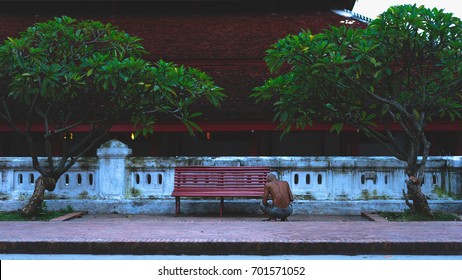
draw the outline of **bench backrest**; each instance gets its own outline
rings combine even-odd
[[[270,171],[268,167],[253,167],[249,166],[229,167],[215,167],[191,166],[189,167],[176,167],[174,178],[174,195],[195,195],[206,195],[207,192],[225,195],[241,195],[246,196],[259,195],[263,194],[264,186],[266,182],[266,176]]]

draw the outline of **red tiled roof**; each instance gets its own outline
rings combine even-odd
[[[302,29],[310,29],[315,33],[320,32],[332,25],[339,25],[344,18],[332,12],[314,12],[302,14],[270,15],[205,15],[193,16],[141,15],[137,16],[123,15],[111,17],[107,16],[91,16],[91,19],[110,22],[124,30],[131,35],[137,36],[143,39],[143,45],[149,53],[147,59],[154,61],[162,59],[200,68],[214,78],[216,84],[224,88],[226,93],[229,97],[224,101],[220,110],[199,104],[198,107],[205,113],[203,118],[211,120],[272,120],[273,114],[271,103],[255,105],[254,100],[247,98],[254,87],[262,84],[269,74],[263,61],[265,53],[269,46],[288,34],[296,34]],[[21,15],[0,15],[0,38],[3,42],[6,37],[16,37],[17,33],[36,22],[44,21],[50,18]],[[356,22],[353,26],[364,27],[364,23]],[[82,19],[90,19],[83,14]]]

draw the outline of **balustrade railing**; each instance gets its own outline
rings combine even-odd
[[[300,200],[331,200],[335,201],[376,199],[383,200],[402,199],[402,191],[405,186],[404,163],[392,157],[213,157],[174,157],[168,158],[146,157],[131,157],[131,150],[121,142],[113,140],[98,148],[98,158],[83,158],[58,180],[56,190],[47,194],[48,198],[65,199],[134,199],[138,198],[159,199],[170,199],[173,188],[174,167],[195,165],[214,166],[268,166],[281,179],[289,182],[296,197]],[[431,199],[443,199],[460,198],[462,193],[462,157],[431,157],[428,162],[423,188],[424,193]],[[5,158],[0,158],[2,179],[0,189],[3,200],[25,200],[33,192],[35,180],[41,175],[32,168],[30,158]]]

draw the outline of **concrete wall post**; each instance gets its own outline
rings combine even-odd
[[[97,150],[97,155],[99,159],[99,193],[102,198],[120,198],[124,197],[127,191],[126,189],[128,185],[129,173],[126,167],[126,158],[132,154],[132,150],[126,144],[114,139],[102,144]]]

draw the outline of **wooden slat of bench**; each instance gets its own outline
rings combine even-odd
[[[190,190],[186,191],[182,190],[178,190],[174,191],[173,196],[227,196],[261,196],[263,193],[263,189],[259,190],[244,190],[246,191],[238,190]]]
[[[219,198],[223,197],[232,198],[230,197],[237,198],[241,197],[244,198],[256,198],[261,197],[262,193],[248,193],[250,194],[242,193],[193,193],[189,193],[186,195],[177,195],[174,197],[193,197],[212,198]]]
[[[253,177],[243,177],[239,178],[235,177],[205,177],[201,178],[197,177],[178,177],[173,181],[177,183],[187,182],[191,182],[195,183],[200,182],[226,182],[247,183],[252,183],[256,182],[259,183],[266,181],[265,178]]]
[[[228,187],[232,187],[234,186],[243,188],[250,187],[250,188],[259,186],[264,185],[264,182],[255,182],[246,184],[245,182],[202,182],[198,181],[200,182],[182,182],[175,185],[177,187],[206,187],[220,187],[224,188]]]
[[[239,186],[234,184],[224,185],[220,185],[208,184],[210,185],[202,184],[187,184],[185,185],[178,185],[174,188],[177,189],[186,189],[184,190],[193,189],[199,187],[205,189],[239,189],[243,190],[248,189],[254,189],[263,188],[262,184],[256,185],[250,185],[244,186],[246,185]]]
[[[197,171],[182,172],[175,170],[175,179],[179,180],[180,179],[210,179],[208,180],[217,179],[226,179],[247,180],[258,179],[262,178],[266,178],[266,174],[267,170],[260,170],[253,172],[248,172],[236,170],[231,172],[231,171],[227,172],[223,171],[218,171],[211,169],[211,170],[196,172]]]
[[[201,180],[205,181],[205,180],[209,181],[220,180],[251,181],[255,180],[259,181],[265,179],[266,177],[256,174],[248,175],[250,174],[240,174],[236,173],[234,174],[187,174],[189,175],[182,174],[178,174],[175,176],[175,180],[179,181],[184,180]]]
[[[257,172],[267,170],[263,168],[250,168],[240,167],[220,168],[214,168],[208,167],[210,168],[206,168],[198,167],[200,168],[194,167],[190,167],[188,168],[184,167],[178,168],[179,167],[175,168],[176,171],[181,173],[196,172],[198,173],[203,172],[207,172],[211,171],[216,172],[237,172],[235,171],[242,172]]]
[[[175,189],[182,189],[187,190],[199,188],[202,189],[234,189],[239,190],[252,189],[256,189],[263,188],[265,184],[261,183],[260,184],[246,185],[227,184],[223,185],[223,184],[219,185],[213,184],[189,184],[179,185],[175,186]]]
[[[200,188],[196,187],[190,187],[182,188],[184,187],[175,188],[172,194],[174,196],[186,196],[200,193],[206,196],[209,194],[213,195],[220,194],[219,196],[230,196],[239,194],[248,195],[262,195],[264,189],[262,186],[251,188],[244,188],[240,187],[238,188],[234,187],[228,188],[224,188],[206,187]]]
[[[178,167],[174,168],[179,171],[186,170],[213,170],[266,170],[267,168],[268,167],[256,166],[182,166]]]
[[[189,189],[193,189],[199,187],[206,189],[216,188],[227,189],[233,188],[238,189],[254,189],[263,188],[263,183],[257,184],[247,185],[243,185],[229,184],[231,183],[218,185],[216,184],[205,184],[199,183],[197,184],[180,184],[176,185],[175,189],[180,188]]]
[[[231,178],[229,179],[236,178],[244,178],[248,179],[253,178],[258,178],[256,179],[263,177],[262,175],[258,174],[252,174],[246,173],[248,174],[236,173],[230,173],[210,174],[212,173],[206,174],[196,174],[190,173],[192,174],[176,174],[176,178],[195,178],[199,179],[216,178]]]
[[[226,176],[216,177],[201,177],[193,176],[189,177],[179,176],[174,179],[174,182],[179,182],[177,183],[186,182],[222,182],[224,181],[229,182],[245,182],[249,183],[256,182],[266,181],[266,178],[254,176],[253,177],[247,176],[239,176],[241,177],[234,176],[230,177],[232,176],[224,177]]]
[[[218,174],[234,174],[232,173],[239,174],[257,174],[265,171],[264,169],[246,170],[237,170],[239,169],[225,170],[222,169],[218,170],[211,169],[205,170],[201,169],[197,170],[174,170],[178,173],[176,174],[186,174],[184,175],[193,174],[211,174],[209,175]]]
[[[185,173],[180,174],[176,174],[177,179],[178,178],[228,178],[258,178],[263,177],[262,175],[255,173],[256,174],[244,173],[224,173],[212,174],[211,172],[208,174],[204,173],[196,174],[198,173],[183,174]]]

